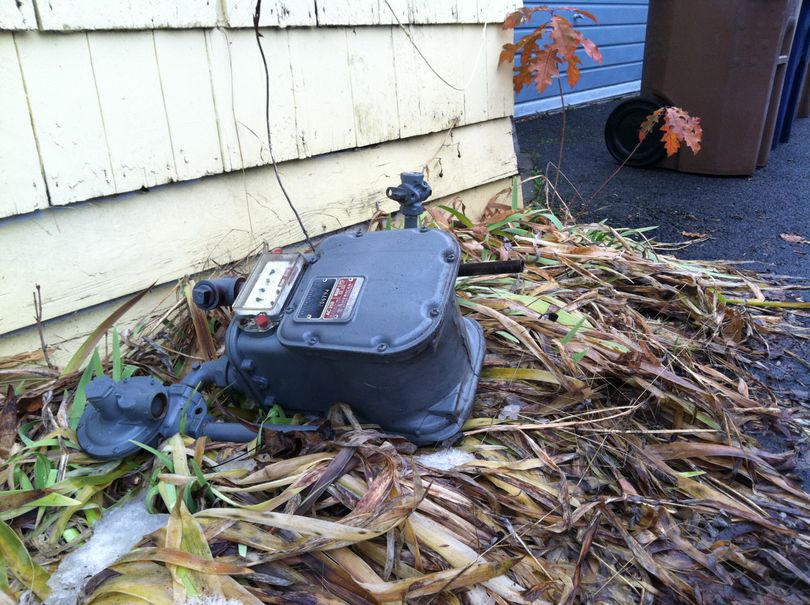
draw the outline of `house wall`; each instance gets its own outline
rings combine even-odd
[[[0,357],[39,347],[31,303],[35,283],[42,288],[45,339],[52,345],[79,341],[117,301],[154,283],[172,285],[179,279],[243,257],[263,244],[280,247],[303,239],[276,184],[269,153],[264,112],[265,77],[252,26],[253,0],[187,0],[181,3],[144,0],[0,0]],[[366,220],[376,211],[396,208],[382,192],[397,181],[399,172],[427,167],[435,199],[461,196],[471,201],[509,186],[516,169],[511,130],[513,99],[509,66],[496,67],[500,48],[511,36],[498,25],[516,3],[509,0],[263,0],[260,26],[271,79],[270,127],[273,152],[284,181],[311,234],[320,235]]]
[[[599,20],[596,24],[585,18],[577,18],[568,11],[560,10],[560,14],[568,18],[588,38],[592,39],[603,52],[603,64],[595,64],[581,49],[578,54],[582,60],[581,79],[573,90],[562,78],[563,95],[566,106],[590,102],[638,92],[640,88],[648,5],[648,0],[588,0],[584,2],[569,2],[526,0],[525,6],[547,6],[554,9],[563,9],[572,6],[589,11]],[[541,112],[555,110],[561,107],[560,92],[556,84],[540,94],[532,87],[525,88],[516,97],[515,115],[519,118]],[[543,14],[535,15],[531,24],[517,28],[514,35],[516,42],[543,21]]]

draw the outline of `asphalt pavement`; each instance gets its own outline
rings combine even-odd
[[[790,141],[772,151],[768,165],[749,177],[717,177],[687,174],[663,169],[641,169],[626,167],[589,203],[585,202],[618,166],[604,145],[604,124],[618,100],[567,110],[562,172],[581,193],[577,197],[570,186],[563,189],[566,200],[572,200],[571,210],[580,221],[608,220],[612,226],[658,226],[653,235],[660,242],[674,242],[690,239],[682,233],[705,234],[709,239],[678,252],[681,257],[749,261],[752,269],[810,279],[810,243],[793,243],[783,240],[782,234],[810,241],[810,118],[795,121]],[[558,162],[563,114],[557,113],[516,121],[516,131],[519,148],[519,165],[524,178],[545,170],[548,162]],[[532,184],[524,185],[524,196],[529,200],[533,194]]]

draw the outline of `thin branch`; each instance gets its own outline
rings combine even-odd
[[[559,153],[556,176],[555,175],[554,189],[556,190],[558,185],[561,169],[564,150],[567,120],[567,114],[561,80],[560,76],[557,77],[562,113],[562,125],[561,129]]]
[[[587,205],[591,203],[598,193],[600,193],[605,186],[621,171],[629,160],[635,153],[639,148],[643,141],[644,140],[640,140],[635,147],[631,152],[624,160],[608,178],[604,180],[600,186],[597,189],[590,197],[587,202]]]
[[[43,317],[42,314],[41,288],[39,284],[35,284],[35,292],[33,293],[33,297],[35,313],[35,319],[40,340],[41,347],[46,364],[50,368],[54,368],[49,358],[47,347],[45,340],[42,322]]]

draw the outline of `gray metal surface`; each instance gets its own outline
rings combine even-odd
[[[436,332],[445,314],[445,306],[456,302],[451,300],[459,264],[460,253],[457,242],[447,233],[433,229],[408,229],[359,234],[345,233],[330,237],[321,244],[318,251],[319,260],[307,268],[291,304],[293,313],[287,313],[280,323],[278,339],[285,347],[326,352],[341,351],[391,356],[410,351],[429,340]],[[329,320],[307,319],[303,312],[309,294],[321,292],[317,289],[328,280],[342,277],[362,279],[354,306],[344,319]]]

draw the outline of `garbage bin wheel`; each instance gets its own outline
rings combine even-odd
[[[617,161],[635,167],[651,167],[665,158],[665,150],[661,140],[660,128],[655,127],[640,145],[638,136],[641,125],[648,115],[665,105],[661,100],[645,97],[636,97],[620,103],[609,116],[605,126],[605,141],[609,152]]]

